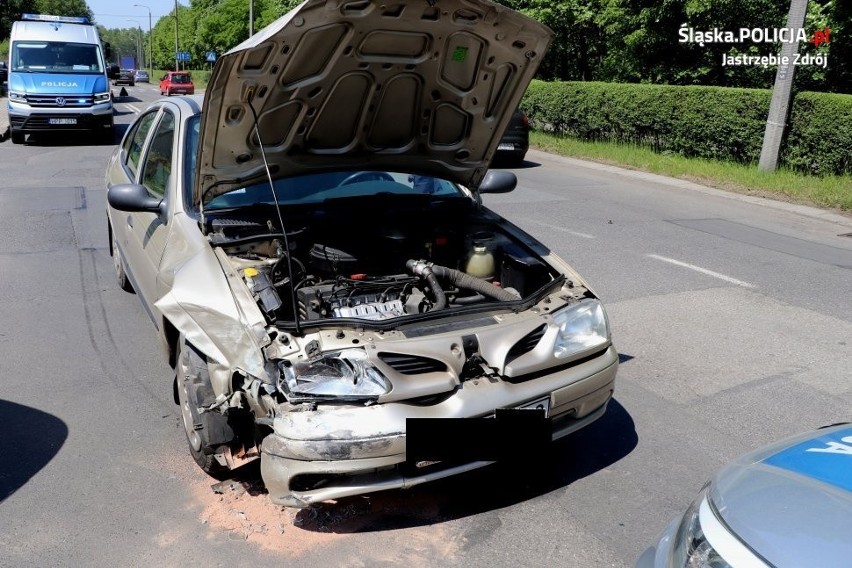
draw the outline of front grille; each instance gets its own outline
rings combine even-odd
[[[94,104],[94,99],[93,95],[39,95],[27,94],[27,102],[31,107],[42,108],[80,108],[89,107]]]
[[[547,327],[545,323],[538,328],[525,336],[512,347],[507,354],[506,359],[506,364],[533,350],[536,346],[543,336]]]
[[[378,358],[398,372],[404,374],[412,375],[436,372],[445,372],[449,369],[443,362],[433,359],[425,357],[404,354],[388,353],[379,353]]]
[[[92,128],[96,125],[92,115],[85,114],[79,115],[55,114],[39,114],[35,115],[31,115],[25,119],[20,128],[37,130],[46,129],[52,130],[55,129],[70,129],[75,130]],[[51,124],[50,119],[67,119],[69,118],[76,119],[76,124]]]

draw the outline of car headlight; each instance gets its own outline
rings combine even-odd
[[[27,99],[26,94],[22,92],[12,91],[8,91],[8,97],[10,101],[21,103],[27,103]]]
[[[94,103],[97,104],[108,102],[111,100],[111,92],[105,92],[103,93],[96,93],[94,96]]]
[[[559,328],[554,348],[554,357],[563,358],[606,344],[610,339],[607,318],[601,303],[595,299],[584,299],[577,303],[556,312],[552,314],[553,321]]]
[[[730,564],[717,552],[707,538],[701,523],[701,516],[713,515],[707,500],[708,487],[705,487],[694,502],[690,506],[685,513],[674,537],[670,566],[674,568],[731,568]]]
[[[354,400],[373,399],[390,391],[391,385],[381,372],[371,365],[365,351],[358,349],[349,349],[338,352],[327,354],[317,360],[310,362],[294,362],[284,361],[278,365],[281,371],[278,383],[280,388],[290,401],[330,397]]]

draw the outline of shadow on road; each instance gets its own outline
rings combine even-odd
[[[68,429],[65,423],[56,417],[33,408],[0,399],[0,414],[3,424],[3,434],[0,438],[0,482],[0,503],[24,485],[55,456],[66,440],[68,433]]]
[[[525,160],[521,163],[514,162],[510,160],[499,158],[501,157],[495,157],[491,164],[491,168],[496,169],[528,169],[540,167],[540,163]]]
[[[609,466],[625,457],[636,447],[638,440],[633,421],[626,409],[617,400],[612,400],[605,415],[593,424],[553,444],[552,454],[534,462],[502,463],[417,487],[407,491],[390,491],[343,499],[300,511],[295,518],[298,526],[307,531],[346,533],[381,531],[420,526],[461,518],[503,508],[553,492]]]
[[[107,140],[98,135],[101,133],[94,133],[78,131],[64,131],[38,132],[29,135],[26,140],[26,144],[34,146],[47,147],[83,146],[98,145],[115,145],[121,140],[129,125],[116,123],[114,126],[114,136],[112,140]],[[125,113],[115,112],[116,117]]]

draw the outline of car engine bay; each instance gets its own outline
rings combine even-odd
[[[212,216],[206,219],[208,237],[214,245],[222,247],[270,322],[294,321],[309,322],[331,319],[354,319],[380,322],[410,315],[495,302],[509,302],[523,299],[558,279],[559,275],[516,237],[499,228],[498,218],[463,198],[429,208],[406,209],[353,206],[318,209],[289,217],[287,236],[275,230],[275,222],[253,215]]]

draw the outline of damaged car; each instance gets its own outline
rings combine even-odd
[[[136,293],[155,326],[175,372],[174,391],[193,459],[210,475],[227,478],[230,470],[257,459],[272,502],[294,507],[386,489],[402,488],[464,472],[529,450],[548,451],[550,442],[586,426],[603,415],[612,396],[618,361],[604,307],[582,277],[540,242],[482,205],[481,194],[510,192],[518,182],[513,173],[488,170],[502,134],[552,37],[550,29],[516,12],[485,0],[379,1],[310,0],[218,59],[204,97],[163,98],[138,116],[109,162],[106,175],[110,248],[119,285]]]

